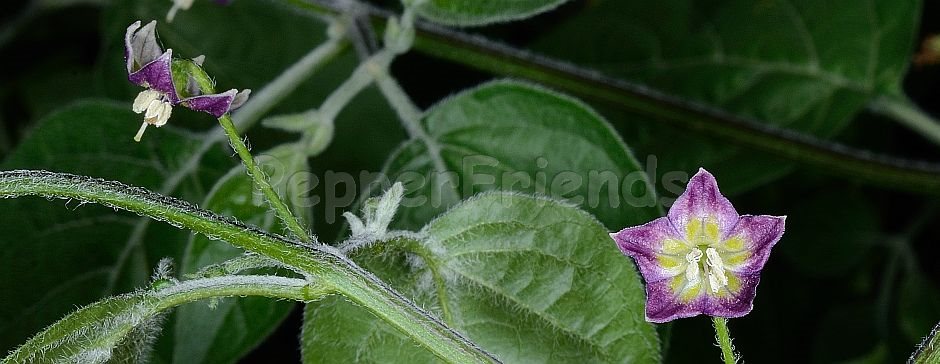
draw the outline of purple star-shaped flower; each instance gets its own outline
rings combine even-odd
[[[153,21],[142,27],[138,20],[127,28],[125,38],[125,58],[129,81],[146,89],[136,97],[133,106],[135,113],[144,113],[144,121],[135,138],[138,142],[148,125],[164,126],[170,117],[173,106],[180,105],[198,111],[206,112],[218,118],[242,105],[250,93],[247,89],[240,92],[234,89],[221,93],[204,95],[191,74],[186,85],[177,85],[174,79],[172,49],[162,50],[157,41],[155,31],[156,22]],[[203,58],[201,56],[191,61],[201,66]]]
[[[623,253],[633,258],[646,282],[647,299],[646,321],[661,323],[701,314],[726,318],[741,317],[751,311],[761,271],[773,247],[784,233],[785,216],[739,215],[731,204],[719,191],[715,178],[703,168],[689,182],[685,191],[674,203],[666,216],[640,226],[626,228],[611,235]]]

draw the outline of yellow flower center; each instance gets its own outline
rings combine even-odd
[[[724,262],[715,247],[721,244],[718,224],[714,218],[702,217],[703,218],[690,220],[686,228],[686,244],[692,248],[686,255],[687,264],[685,274],[686,279],[690,285],[697,284],[704,279],[711,291],[716,294],[722,288],[728,286],[729,281],[727,276]]]

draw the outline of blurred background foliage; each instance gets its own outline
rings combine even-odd
[[[528,49],[737,114],[864,149],[915,159],[937,161],[938,146],[868,107],[875,97],[906,94],[928,113],[939,114],[940,65],[911,63],[923,40],[940,31],[937,2],[873,0],[869,2],[757,1],[766,11],[754,17],[751,1],[676,1],[590,0],[569,2],[558,9],[525,21],[465,30],[524,49]],[[837,177],[726,140],[597,104],[598,108],[618,130],[641,162],[655,155],[659,176],[672,170],[692,172],[701,165],[714,172],[741,212],[788,214],[788,231],[766,268],[753,313],[730,323],[736,346],[750,363],[900,362],[940,318],[940,265],[933,263],[938,235],[936,191],[900,192],[860,184],[851,178]],[[130,161],[109,161],[104,158],[140,153],[129,139],[138,125],[128,106],[138,90],[126,81],[121,45],[125,26],[135,19],[163,19],[170,1],[38,0],[0,3],[0,151],[6,168],[44,168],[114,179],[158,189],[164,177]],[[162,41],[183,55],[207,54],[207,69],[222,86],[258,89],[325,38],[323,21],[282,1],[237,0],[228,8],[197,0],[191,10],[179,14],[175,23],[158,28]],[[334,142],[310,164],[314,173],[377,171],[406,134],[377,90],[369,88],[339,116]],[[412,51],[394,62],[393,72],[423,109],[451,94],[493,78],[488,74]],[[139,286],[148,272],[121,268],[105,291],[95,283],[77,287],[67,303],[45,303],[24,314],[5,308],[0,334],[0,349],[5,351],[79,304]],[[45,238],[73,240],[75,259],[56,269],[36,265],[31,276],[4,274],[4,280],[59,280],[89,271],[101,246],[123,246],[135,227],[107,221],[109,236],[103,238],[100,224],[81,232]],[[220,360],[232,361],[247,353],[241,362],[297,361],[301,309],[297,306],[268,313],[284,323],[252,351],[259,337]],[[689,363],[717,357],[709,320],[701,317],[674,322],[662,329],[666,362]],[[358,64],[355,52],[347,51],[277,106],[272,114],[299,112],[319,104]],[[221,149],[211,151],[187,183],[166,192],[200,204],[206,202],[209,187],[236,163]],[[150,229],[129,255],[151,268],[161,255],[179,255],[187,234],[166,227]],[[184,133],[150,132],[145,154],[157,155],[170,166],[197,143]],[[31,201],[0,203],[0,216],[13,222],[21,209],[41,209],[49,220],[72,211]],[[340,233],[339,224],[327,224],[324,216],[341,214],[318,205],[313,212],[315,233],[330,242]],[[262,151],[286,140],[287,134],[258,127],[248,132],[255,151]],[[204,130],[215,124],[209,117],[179,110],[171,122],[182,129]],[[157,362],[169,362],[175,335],[168,327],[158,344]],[[3,306],[17,306],[43,295],[13,299],[13,292],[2,292]],[[42,259],[19,258],[28,251],[4,251],[5,259],[24,259],[23,267]],[[179,345],[202,348],[225,338],[217,336]],[[28,141],[40,119],[53,126],[42,128],[42,141]],[[110,123],[99,113],[126,115],[128,125]],[[395,1],[375,1],[376,6],[399,9]],[[110,209],[82,208],[91,218]],[[84,151],[98,152],[97,157],[69,158]],[[225,332],[252,328],[249,321]],[[90,101],[98,105],[77,119]],[[3,236],[19,236],[25,232],[9,230]],[[147,242],[163,242],[163,252]]]

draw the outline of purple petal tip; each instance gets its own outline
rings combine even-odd
[[[218,118],[229,112],[233,102],[237,93],[237,90],[233,89],[223,93],[207,95],[202,95],[189,98],[182,101],[183,104],[192,110],[205,112]]]

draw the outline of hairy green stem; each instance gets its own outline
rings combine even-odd
[[[686,102],[669,95],[567,63],[494,42],[487,39],[419,21],[416,25],[415,50],[433,56],[499,75],[528,79],[582,96],[588,99],[674,125],[689,131],[705,133],[758,150],[771,153],[830,174],[849,178],[855,181],[910,191],[920,194],[940,195],[940,165],[903,159],[862,150],[773,126],[769,123],[738,117],[723,111]],[[296,7],[321,14],[339,14],[344,10],[334,2],[323,0],[284,0]],[[363,3],[360,8],[381,26],[395,14]]]
[[[441,156],[441,148],[437,141],[428,135],[421,123],[423,111],[417,107],[395,78],[391,74],[389,68],[394,57],[407,51],[413,43],[414,39],[413,33],[415,17],[413,8],[407,6],[396,28],[399,33],[385,39],[386,44],[379,54],[389,53],[389,62],[382,64],[376,64],[369,68],[382,94],[398,116],[410,138],[421,141],[426,147],[437,172],[446,172],[447,168]],[[409,6],[415,6],[418,2],[412,2]]]
[[[235,246],[279,261],[309,274],[318,284],[342,294],[413,339],[417,343],[447,362],[460,363],[495,362],[496,358],[395,291],[369,272],[361,268],[336,249],[327,245],[302,243],[284,238],[195,207],[187,202],[154,193],[144,189],[88,177],[42,171],[0,171],[0,197],[14,197],[34,195],[50,198],[75,199],[127,210],[197,232],[212,238],[224,240]]]
[[[275,268],[282,267],[280,262],[261,256],[253,254],[244,254],[237,257],[218,263],[202,267],[197,273],[186,275],[191,278],[202,278],[237,274],[251,269],[268,268]]]
[[[347,43],[343,41],[341,34],[331,34],[328,40],[314,49],[284,71],[275,79],[268,84],[259,92],[253,94],[249,101],[234,113],[233,120],[238,131],[244,131],[256,122],[275,105],[281,101],[316,71],[341,52]]]
[[[118,344],[125,341],[127,335],[143,326],[166,310],[184,304],[210,298],[241,296],[258,296],[307,302],[315,300],[332,293],[328,288],[300,279],[272,276],[258,276],[246,275],[196,279],[179,283],[160,289],[139,291],[105,299],[82,308],[68,315],[34,336],[3,359],[0,363],[44,362],[57,361],[83,354],[70,347],[85,339],[85,344],[78,344],[81,350],[88,352],[102,351],[109,352]]]
[[[393,56],[385,52],[379,52],[360,64],[352,73],[347,80],[331,93],[323,102],[320,108],[316,110],[321,118],[329,122],[333,122],[340,112],[352,99],[373,82],[373,77],[369,68],[376,67],[386,67],[391,63]]]
[[[414,104],[400,85],[388,72],[386,68],[376,75],[376,81],[381,91],[391,106],[397,113],[403,125],[412,139],[416,139],[422,142],[426,147],[434,165],[436,172],[443,173],[447,171],[446,165],[441,155],[441,148],[437,141],[428,135],[421,123],[421,118],[423,114]],[[451,178],[452,176],[445,173],[446,178]]]
[[[407,132],[412,139],[418,139],[424,141],[432,141],[420,123],[423,113],[413,102],[397,81],[390,75],[387,66],[381,69],[376,69],[376,73],[375,78],[380,90],[393,109],[395,110]]]
[[[267,84],[259,92],[254,92],[246,103],[234,113],[232,117],[234,125],[239,132],[244,132],[260,120],[271,109],[327,63],[335,58],[344,48],[346,44],[341,36],[332,34],[327,41],[313,49]],[[226,134],[221,126],[210,131],[205,143],[210,145],[226,139]]]
[[[915,131],[930,141],[935,144],[940,145],[940,123],[922,110],[909,100],[905,98],[881,96],[874,99],[869,106],[869,109],[873,111],[889,117],[893,120]]]
[[[331,293],[329,289],[303,279],[281,277],[277,276],[235,275],[205,278],[184,281],[169,287],[152,292],[159,302],[156,306],[159,311],[187,303],[209,298],[243,296],[259,296],[278,299],[285,299],[303,302],[312,301]]]
[[[301,224],[297,218],[290,210],[270,184],[260,167],[256,163],[248,148],[240,136],[229,115],[227,114],[218,119],[229,140],[233,148],[242,160],[248,173],[254,182],[256,186],[264,195],[269,204],[274,210],[276,214],[289,231],[305,242],[312,242],[312,237]]]
[[[731,340],[726,318],[712,317],[714,327],[718,344],[721,349],[724,364],[735,364],[737,360]]]

